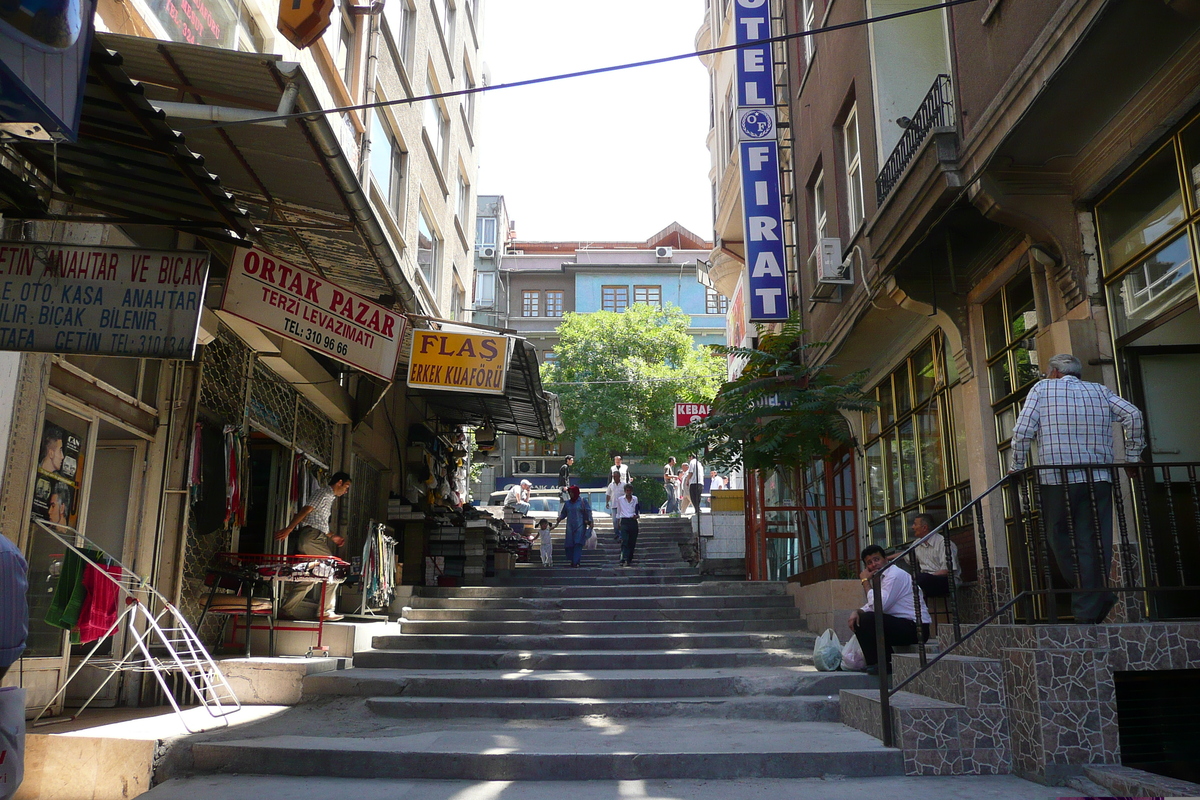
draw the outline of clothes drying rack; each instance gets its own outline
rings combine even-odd
[[[37,726],[75,720],[118,672],[152,673],[188,733],[199,733],[188,723],[167,679],[168,674],[180,674],[198,703],[214,718],[221,719],[239,710],[241,705],[227,680],[181,612],[146,580],[69,526],[33,519],[38,527],[118,587],[118,603],[123,599],[125,606],[105,633],[71,673],[60,689],[40,711],[30,724]],[[38,722],[65,693],[68,686],[86,665],[110,673],[71,717]],[[124,620],[132,642],[120,659],[99,659],[95,657],[105,639],[114,634]],[[107,564],[98,564],[95,554],[101,554]],[[105,567],[120,568],[116,575]]]

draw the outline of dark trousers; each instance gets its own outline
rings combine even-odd
[[[936,575],[918,572],[915,576],[915,580],[922,592],[926,598],[944,597],[948,597],[950,593],[949,575]]]
[[[577,567],[580,565],[583,549],[582,543],[578,545],[564,547],[565,553],[570,564]]]
[[[926,622],[921,625],[921,637],[919,641],[914,620],[883,614],[883,624],[887,663],[890,668],[894,647],[912,645],[929,639],[929,626]],[[867,665],[878,664],[875,625],[876,616],[874,612],[860,612],[856,635]]]
[[[639,531],[638,520],[631,518],[624,518],[620,520],[621,551],[622,555],[621,560],[627,563],[632,563]]]
[[[1107,482],[1040,485],[1042,511],[1045,516],[1045,527],[1048,546],[1062,575],[1072,587],[1087,589],[1103,588],[1106,584],[1112,559],[1112,484]],[[1073,615],[1077,623],[1100,623],[1117,598],[1112,592],[1074,593],[1072,597]]]
[[[701,483],[693,483],[688,486],[689,492],[689,496],[696,515],[700,514],[701,498],[703,487]]]

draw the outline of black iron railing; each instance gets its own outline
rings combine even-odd
[[[888,563],[871,577],[873,608],[882,609],[882,575],[906,562],[914,575],[918,570],[916,547],[951,528],[974,519],[982,588],[986,601],[984,617],[963,633],[960,590],[952,576],[949,582],[948,610],[953,628],[952,642],[929,660],[920,633],[920,598],[916,580],[913,587],[920,669],[892,688],[889,684],[884,627],[879,620],[875,625],[883,742],[893,747],[890,698],[930,667],[987,626],[999,620],[1054,624],[1078,609],[1096,616],[1079,622],[1101,622],[1118,598],[1124,599],[1124,620],[1200,617],[1200,463],[1165,463],[1161,464],[1099,464],[1032,467],[1007,475],[926,535],[890,558]],[[998,584],[990,562],[983,504],[988,498],[1003,503],[1014,595],[1005,601],[998,598]],[[946,564],[953,564],[950,537],[944,536]],[[1081,599],[1098,594],[1103,600],[1092,605]],[[1111,569],[1115,544],[1118,570]]]
[[[876,178],[877,202],[881,206],[896,185],[904,171],[930,133],[939,128],[952,128],[955,124],[953,109],[953,96],[949,75],[939,74],[915,113],[905,124],[905,131]]]

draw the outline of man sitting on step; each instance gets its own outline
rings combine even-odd
[[[930,616],[920,589],[916,590],[920,606],[921,624],[919,633],[915,623],[914,588],[911,575],[897,566],[883,571],[881,581],[882,617],[887,667],[890,674],[893,647],[916,644],[929,638]],[[878,674],[878,657],[876,635],[877,615],[874,608],[874,595],[871,578],[888,564],[885,552],[879,545],[872,544],[863,549],[861,556],[866,568],[859,574],[867,596],[866,604],[851,614],[848,623],[857,638],[870,674]]]

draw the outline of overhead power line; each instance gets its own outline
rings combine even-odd
[[[311,118],[322,115],[411,104],[420,102],[515,88],[657,65],[768,44],[793,40],[897,19],[975,2],[980,0],[948,0],[944,2],[838,24],[746,42],[640,61],[485,86],[481,86],[405,98],[279,115],[265,116],[253,119],[209,123],[178,128],[183,131],[225,128],[248,124]]]
[[[667,378],[640,378],[616,380],[570,381],[543,382],[543,386],[577,386],[619,384],[654,382],[673,382],[693,380],[702,380],[711,378],[713,376],[679,376]]]

